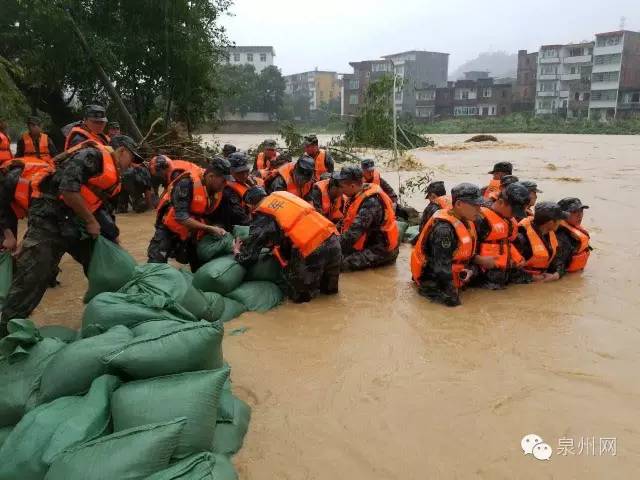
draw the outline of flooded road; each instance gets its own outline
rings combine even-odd
[[[252,422],[243,448],[234,460],[242,479],[529,479],[633,479],[640,473],[640,328],[637,315],[640,310],[640,228],[636,206],[640,198],[640,136],[499,135],[507,143],[490,147],[461,145],[467,135],[437,135],[437,151],[426,149],[412,153],[449,188],[462,180],[486,185],[490,168],[496,161],[512,161],[519,178],[537,180],[545,201],[575,195],[592,207],[585,211],[584,225],[592,232],[594,251],[587,271],[550,284],[515,286],[500,292],[473,290],[463,293],[463,306],[452,309],[430,303],[413,291],[408,266],[409,248],[404,244],[396,266],[342,275],[340,295],[299,306],[288,304],[266,314],[247,314],[227,324],[227,332],[244,326],[249,329],[239,336],[226,335],[223,347],[238,394],[253,406]],[[85,283],[78,265],[66,256],[63,262],[62,287],[49,291],[34,317],[40,323],[79,324]],[[142,262],[152,230],[152,214],[119,216],[124,245]],[[549,461],[539,461],[521,452],[520,439],[531,432],[541,436],[555,452]],[[260,142],[260,135],[224,135],[219,139],[246,148]],[[617,453],[600,453],[600,438],[616,438]],[[573,443],[573,454],[557,455],[560,440]],[[409,201],[421,211],[423,203],[417,194]],[[585,443],[595,441],[594,453]]]

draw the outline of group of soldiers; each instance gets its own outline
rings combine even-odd
[[[129,178],[143,185],[144,201],[150,206],[157,204],[155,231],[148,247],[148,262],[160,263],[173,258],[198,270],[197,243],[206,235],[221,237],[238,225],[250,226],[248,239],[234,242],[234,254],[239,263],[249,267],[267,247],[284,269],[289,297],[295,302],[307,302],[320,293],[337,293],[340,273],[392,264],[397,260],[401,239],[395,213],[403,211],[391,186],[381,176],[372,159],[364,159],[359,166],[345,166],[337,173],[329,151],[319,147],[316,135],[304,137],[304,153],[295,162],[286,151],[280,153],[274,140],[266,140],[252,163],[247,154],[228,144],[204,166],[158,154],[145,163],[134,140],[120,132],[118,124],[108,124],[104,107],[93,105],[87,107],[83,120],[67,127],[64,150],[60,155],[36,118],[30,118],[13,157],[4,124],[0,121],[0,228],[3,249],[15,253],[14,278],[0,318],[0,337],[5,335],[9,319],[29,317],[49,286],[55,286],[59,262],[67,252],[87,270],[95,238],[100,235],[119,244],[115,212],[125,209],[121,196]],[[509,283],[555,280],[566,273],[583,269],[589,256],[589,236],[581,226],[583,206],[577,198],[567,198],[558,203],[536,202],[537,186],[534,182],[519,182],[508,163],[496,164],[491,182],[483,191],[468,182],[455,186],[447,196],[443,182],[432,182],[427,188],[427,203],[411,257],[411,273],[422,295],[447,305],[458,305],[460,290],[470,284],[499,289]],[[17,245],[17,220],[27,217],[28,224],[24,239]],[[153,186],[163,186],[162,195],[154,201]]]
[[[482,189],[470,183],[462,183],[453,187],[448,196],[443,182],[432,182],[427,188],[428,204],[423,212],[419,234],[415,240],[411,258],[412,277],[420,293],[433,301],[450,306],[460,305],[460,291],[469,285],[491,289],[500,289],[512,284],[556,281],[567,273],[580,272],[586,267],[591,250],[589,234],[582,225],[583,211],[589,207],[573,196],[564,198],[558,202],[537,202],[538,186],[534,181],[519,180],[513,173],[513,165],[508,162],[498,162],[489,173],[492,177],[488,185]]]

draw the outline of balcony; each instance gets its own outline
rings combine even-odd
[[[594,55],[618,54],[623,52],[623,44],[621,41],[621,43],[617,45],[600,47],[596,46],[594,49]]]
[[[606,81],[598,82],[592,81],[591,86],[591,90],[618,90],[619,85],[619,81]]]
[[[556,97],[558,93],[557,91],[538,91],[537,94],[538,97]]]
[[[590,109],[597,108],[616,108],[617,104],[618,103],[614,100],[591,100],[589,106]]]
[[[560,63],[560,58],[558,57],[539,57],[539,59],[538,60],[540,64],[556,64]]]
[[[567,90],[563,90],[559,91],[559,97],[562,98],[568,98],[569,96],[569,91]]]
[[[620,71],[621,69],[621,63],[612,63],[610,64],[594,64],[593,66],[592,73],[600,73],[605,72]]]
[[[590,55],[583,55],[585,56],[566,57],[563,59],[563,63],[566,64],[574,64],[585,63],[590,64],[592,61],[592,56]]]
[[[561,74],[560,79],[563,81],[571,81],[580,80],[581,76],[580,73],[570,74],[572,73],[564,73],[566,74]]]
[[[539,74],[538,76],[538,80],[557,80],[559,76],[557,73],[552,73],[554,74]]]

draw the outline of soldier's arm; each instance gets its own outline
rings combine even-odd
[[[184,178],[177,182],[172,191],[171,201],[174,208],[176,221],[190,230],[202,230],[211,231],[211,227],[205,223],[199,221],[192,217],[191,212],[191,204],[193,196],[193,181],[189,178]]]
[[[16,147],[16,152],[15,156],[16,158],[20,158],[24,156],[24,152],[25,148],[23,139],[20,137],[17,142]]]
[[[571,240],[571,237],[560,228],[556,233],[558,241],[558,246],[556,256],[552,262],[552,272],[557,272],[561,278],[566,274],[568,265],[570,264],[575,248]]]
[[[260,214],[256,214],[250,225],[250,233],[248,238],[242,242],[240,250],[235,257],[238,262],[244,266],[249,266],[253,264],[258,260],[261,250],[270,246],[278,238],[278,229],[273,219],[266,215]]]
[[[381,205],[377,198],[373,197],[370,197],[362,203],[360,208],[353,222],[347,231],[342,234],[340,240],[343,251],[348,251],[352,250],[353,246],[363,234],[367,232],[376,219],[383,217],[384,213]]]
[[[267,193],[272,193],[276,191],[286,191],[287,187],[286,183],[283,178],[279,175],[272,180],[268,186],[267,191]]]
[[[58,153],[58,151],[55,145],[50,137],[48,139],[48,148],[50,156],[53,157],[57,155]]]
[[[382,189],[390,198],[395,205],[398,201],[398,197],[394,190],[390,185],[384,178],[380,178],[380,185]]]
[[[317,212],[324,215],[322,205],[322,194],[319,188],[313,187],[311,190],[309,197],[310,202],[313,206]]]
[[[329,149],[326,149],[325,160],[325,167],[328,173],[333,173],[335,168],[335,164],[333,159],[330,153]]]
[[[428,259],[429,267],[432,277],[439,289],[448,300],[453,304],[459,303],[458,289],[454,286],[453,281],[452,261],[454,253],[457,247],[457,237],[452,226],[445,222],[437,222],[426,241],[423,247]]]
[[[229,188],[226,188],[223,193],[223,201],[229,221],[229,225],[241,225],[245,226],[250,224],[251,218],[249,214],[242,204],[241,199],[236,193]]]

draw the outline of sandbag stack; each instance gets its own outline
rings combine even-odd
[[[74,334],[67,329],[43,328],[43,334],[28,320],[12,320],[9,324],[10,334],[0,341],[0,465],[0,479],[52,480],[101,479],[200,479],[223,480],[238,478],[229,457],[241,448],[250,420],[250,406],[233,395],[229,365],[224,362],[222,351],[224,328],[225,298],[217,293],[202,293],[191,283],[191,275],[164,264],[135,265],[127,279],[122,277],[108,288],[121,284],[117,291],[101,291],[91,298],[85,309],[81,331]]]

